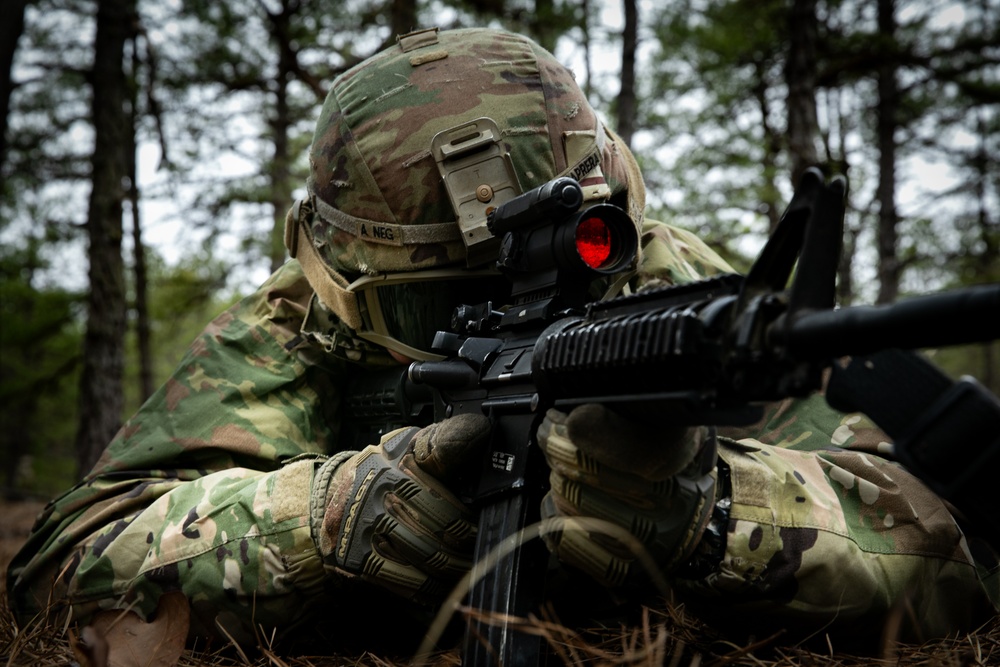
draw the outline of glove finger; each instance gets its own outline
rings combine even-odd
[[[378,521],[373,540],[374,551],[382,556],[398,562],[407,563],[428,575],[454,581],[471,568],[471,559],[473,542],[466,540],[462,544],[453,546],[429,535],[419,526],[415,526],[397,518],[391,510]]]
[[[628,529],[637,519],[632,517],[653,516],[669,511],[673,500],[668,496],[651,497],[647,496],[624,496],[612,493],[608,493],[606,489],[590,486],[565,477],[553,471],[550,475],[550,487],[553,493],[564,499],[568,506],[575,508],[573,513],[588,516],[593,516],[610,521]]]
[[[632,570],[634,558],[629,550],[612,537],[586,530],[569,515],[560,508],[561,504],[557,496],[549,492],[543,499],[541,509],[543,517],[563,516],[566,520],[561,530],[546,533],[543,538],[548,548],[560,561],[577,569],[605,586],[612,587],[618,586],[625,582]]]
[[[596,488],[580,484],[554,473],[550,477],[551,489],[543,506],[543,516],[578,516],[598,518],[621,527],[647,547],[655,562],[668,567],[685,557],[693,548],[709,517],[709,511],[713,501],[714,477],[707,476],[698,480],[677,479],[673,495],[639,505]],[[590,537],[601,544],[603,549],[609,553],[627,556],[629,552],[614,538],[601,534],[595,534]]]
[[[471,552],[475,542],[477,528],[468,509],[445,489],[432,489],[412,481],[402,481],[384,500],[386,512],[396,521],[407,527],[411,533],[420,535],[424,539],[444,546],[459,553]]]
[[[415,479],[409,469],[419,471],[408,448],[417,429],[408,429],[391,434],[381,445],[367,448],[353,457],[350,468],[345,467],[343,474],[335,474],[329,486],[321,548],[333,558],[339,566],[350,572],[359,572],[377,542],[386,540],[379,534],[392,531],[397,523],[407,525],[409,534],[420,535],[420,540],[427,543],[438,543],[438,547],[411,547],[410,553],[430,553],[439,549],[453,550],[457,553],[471,553],[476,530],[471,513],[454,495],[428,475],[422,475],[427,479]]]
[[[431,576],[412,565],[394,560],[376,552],[372,552],[366,560],[364,568],[361,573],[362,579],[388,589],[403,597],[424,604],[439,604],[451,590],[456,581],[444,580]]]
[[[657,497],[669,495],[672,487],[670,478],[660,481],[651,481],[643,476],[622,471],[614,467],[606,466],[580,449],[568,436],[566,425],[550,418],[548,413],[538,431],[538,441],[550,468],[563,477],[589,486],[598,487],[609,493],[616,495],[638,506],[654,507]]]
[[[694,457],[702,440],[698,429],[681,426],[652,425],[633,419],[623,417],[601,404],[586,404],[573,409],[565,420],[567,435],[583,452],[603,464],[653,480],[662,480],[680,472]]]
[[[442,431],[441,426],[450,424],[450,419],[419,430],[414,428],[398,430],[384,437],[381,446],[388,460],[395,461],[396,467],[406,475],[394,484],[393,497],[399,500],[395,514],[399,518],[405,518],[412,525],[425,533],[435,535],[456,544],[462,540],[474,539],[475,528],[470,511],[435,474],[431,474],[416,460],[420,457],[429,462],[431,469],[445,471],[442,461],[458,464],[469,454],[460,450],[455,434],[465,420],[459,420],[458,428],[447,428]],[[445,444],[440,448],[435,447],[435,433],[444,433],[441,439]],[[384,503],[387,509],[390,503],[387,499]],[[455,455],[451,457],[447,456],[447,452]],[[470,445],[467,451],[473,451]]]
[[[396,545],[400,558],[427,572],[424,562],[441,562],[440,567],[445,567],[450,558],[440,554],[453,553],[471,556],[477,530],[471,513],[450,491],[429,475],[421,474],[421,479],[414,478],[419,469],[412,461],[413,453],[405,453],[399,463],[400,470],[387,467],[376,477],[367,493],[371,495],[373,502],[366,503],[363,515],[358,516],[363,539],[373,545],[382,542]],[[372,462],[378,466],[378,457]],[[367,469],[363,464],[358,469]]]
[[[448,484],[454,482],[468,466],[474,458],[474,454],[487,446],[491,430],[490,420],[483,415],[469,414],[460,414],[428,426],[417,433],[413,440],[412,447],[415,461],[420,468],[434,478]]]

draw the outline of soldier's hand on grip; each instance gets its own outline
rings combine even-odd
[[[423,429],[405,428],[386,435],[380,444],[332,458],[320,471],[319,489],[326,482],[325,507],[319,538],[320,549],[327,563],[338,570],[361,577],[406,597],[424,603],[439,602],[470,567],[476,532],[475,518],[447,487],[477,449],[485,445],[490,426],[485,416],[459,415]]]
[[[564,530],[545,536],[550,550],[562,561],[577,568],[607,586],[642,582],[642,573],[634,553],[619,540],[597,531],[582,530],[571,525],[573,517],[588,517],[606,520],[630,532],[644,547],[664,573],[686,561],[695,548],[714,507],[717,457],[715,439],[706,437],[707,429],[682,427],[656,428],[629,420],[600,405],[582,405],[568,414],[549,409],[538,431],[538,440],[551,469],[551,489],[542,503],[542,517],[566,517],[570,523]]]

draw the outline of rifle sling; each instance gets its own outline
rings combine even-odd
[[[993,490],[1000,467],[1000,400],[970,377],[953,381],[927,360],[914,352],[889,349],[871,355],[853,358],[843,366],[835,364],[827,391],[827,403],[841,411],[863,411],[893,439],[895,456],[908,470],[920,478],[940,496],[951,502],[970,521],[972,530],[981,533],[996,546],[1000,547],[1000,495]]]

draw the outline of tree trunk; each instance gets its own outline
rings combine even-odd
[[[151,344],[151,330],[148,306],[148,286],[145,251],[142,239],[142,233],[137,176],[137,151],[136,138],[138,99],[138,73],[140,62],[137,49],[133,48],[131,73],[129,84],[131,98],[130,111],[130,123],[128,159],[129,180],[128,197],[130,205],[132,224],[134,292],[133,307],[135,314],[136,337],[139,366],[139,389],[140,402],[145,402],[152,394],[154,390]]]
[[[531,36],[544,48],[550,52],[554,52],[558,36],[563,29],[558,18],[553,0],[534,0],[534,11],[531,15],[530,20]]]
[[[768,221],[768,234],[773,233],[779,223],[782,209],[779,197],[779,190],[776,183],[778,167],[777,163],[781,148],[781,134],[770,124],[770,106],[768,100],[768,83],[763,63],[757,62],[755,66],[755,80],[752,90],[761,114],[762,141],[763,153],[761,160],[762,169],[761,199]]]
[[[397,35],[404,35],[418,28],[417,21],[417,4],[416,0],[393,0],[390,11],[390,17],[392,29],[391,34],[393,38]]]
[[[878,67],[877,139],[879,150],[879,179],[877,191],[877,199],[879,203],[878,232],[877,237],[879,290],[876,302],[881,304],[895,302],[898,296],[901,269],[897,251],[897,227],[898,221],[895,203],[896,187],[896,146],[895,133],[898,121],[899,92],[896,78],[897,66],[894,55],[896,26],[895,0],[878,0],[878,35],[884,54]]]
[[[621,87],[617,102],[617,132],[627,146],[631,146],[636,125],[637,107],[635,84],[635,61],[638,39],[638,17],[636,0],[624,0],[624,21],[621,76]]]
[[[837,275],[836,295],[837,303],[844,307],[852,304],[854,300],[853,261],[857,247],[857,242],[859,230],[854,226],[845,221],[842,251],[838,264]],[[851,215],[850,210],[847,215]]]
[[[861,232],[861,222],[865,217],[851,207],[850,197],[846,207],[844,225],[843,245],[837,272],[836,299],[841,306],[851,305],[855,297],[853,266],[859,236]],[[834,88],[826,90],[825,99],[828,122],[823,141],[825,159],[835,173],[848,175],[848,169],[845,124],[840,101],[840,91]]]
[[[980,279],[986,277],[997,279],[997,268],[1000,264],[1000,225],[995,217],[996,212],[992,211],[987,190],[989,180],[993,175],[995,161],[990,158],[989,154],[987,122],[984,113],[979,113],[977,120],[977,128],[979,136],[979,148],[974,160],[976,170],[975,191],[977,202],[977,231],[982,250],[976,258],[976,266],[975,275]],[[987,387],[996,392],[1000,389],[1000,377],[998,377],[996,353],[1000,350],[996,340],[982,344],[982,365],[977,374],[977,378]]]
[[[591,6],[589,0],[581,0],[581,21],[580,25],[583,37],[584,65],[584,80],[582,87],[585,97],[593,103],[593,81],[591,39],[590,29],[591,13]]]
[[[80,389],[80,421],[76,438],[78,473],[83,474],[89,471],[119,427],[123,410],[122,378],[125,313],[124,267],[121,253],[123,185],[128,175],[128,149],[132,142],[127,136],[131,127],[128,109],[128,85],[124,68],[125,45],[132,33],[136,0],[104,0],[97,5],[97,26],[92,79],[93,98],[92,107],[95,142],[92,160],[92,189],[89,202],[87,223],[90,290],[87,301],[87,329],[84,342],[83,367]]]
[[[274,83],[275,106],[270,121],[274,147],[269,173],[270,186],[269,195],[274,217],[269,252],[271,272],[276,271],[286,260],[284,242],[284,224],[286,211],[291,204],[292,190],[290,175],[289,135],[291,124],[288,94],[288,84],[296,70],[296,56],[291,41],[290,26],[292,15],[296,10],[288,0],[282,0],[282,12],[270,15],[271,38],[275,41],[279,56],[277,77]]]
[[[6,163],[6,135],[8,123],[9,105],[13,87],[12,65],[18,42],[24,28],[24,13],[27,2],[23,0],[4,0],[4,20],[0,22],[0,84],[0,168]]]
[[[797,185],[806,169],[819,163],[819,157],[816,146],[816,139],[819,135],[816,105],[816,44],[818,37],[816,9],[817,0],[795,0],[790,10],[788,23],[789,51],[784,72],[787,88],[787,140],[791,163],[792,185]]]

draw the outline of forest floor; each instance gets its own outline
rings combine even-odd
[[[761,667],[859,667],[863,666],[983,667],[1000,665],[1000,616],[975,633],[919,646],[892,644],[885,647],[880,657],[839,654],[831,647],[826,652],[781,645],[779,636],[742,644],[727,642],[682,611],[668,606],[658,610],[645,610],[640,626],[618,630],[580,633],[558,625],[538,622],[537,630],[553,652],[549,665],[609,665],[691,667],[742,665]],[[185,649],[178,659],[164,662],[153,656],[123,663],[107,662],[81,650],[73,630],[35,625],[19,629],[8,609],[5,585],[8,564],[26,538],[43,503],[36,501],[0,501],[0,665],[41,667],[75,665],[83,667],[104,667],[109,664],[197,667],[323,667],[333,665],[368,665],[383,667],[406,664],[371,653],[347,657],[279,655],[263,646],[259,655],[250,656],[231,650],[208,654]],[[434,656],[430,665],[459,665],[457,651]]]

